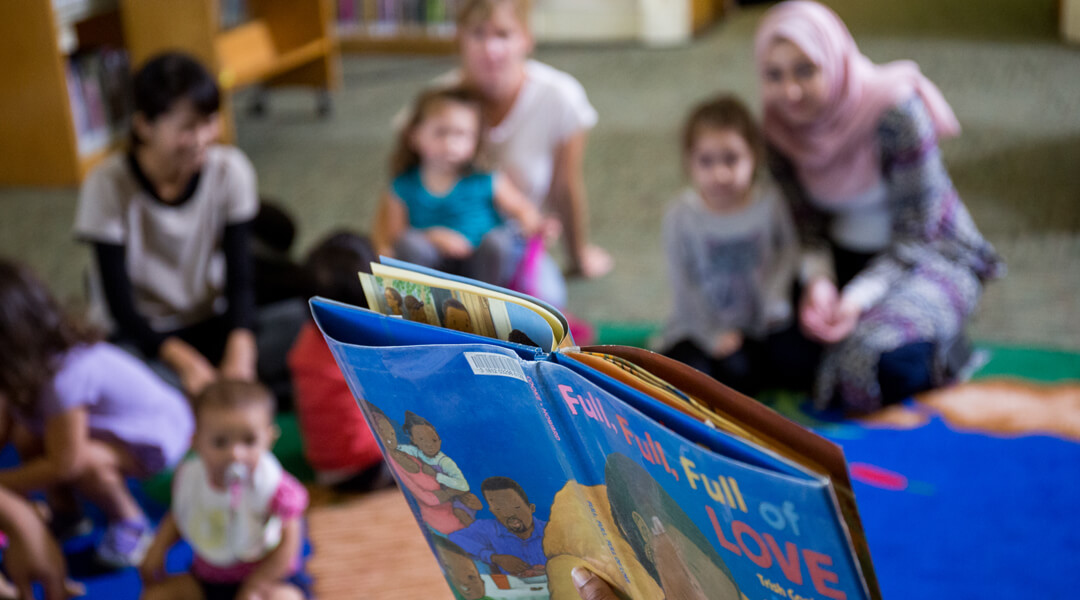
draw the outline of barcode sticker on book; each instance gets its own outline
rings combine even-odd
[[[511,377],[523,381],[527,381],[524,373],[518,360],[500,354],[472,352],[466,352],[465,356],[475,375],[491,375]]]

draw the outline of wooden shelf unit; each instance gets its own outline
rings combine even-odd
[[[161,51],[181,49],[196,56],[215,71],[223,93],[223,141],[232,142],[236,138],[231,99],[233,90],[254,84],[270,87],[285,85],[309,86],[326,90],[340,87],[341,73],[337,36],[333,23],[332,0],[247,0],[249,20],[239,26],[225,30],[220,27],[220,8],[218,0],[123,0],[121,10],[132,64],[137,65]]]
[[[92,2],[79,9],[56,13],[51,2],[44,0],[13,0],[0,3],[0,107],[0,185],[75,185],[103,158],[120,143],[116,138],[102,146],[81,153],[69,94],[67,76],[67,53],[61,50],[61,36],[76,38],[83,47],[103,44],[123,48],[123,34],[115,2]]]
[[[423,32],[409,32],[390,35],[369,34],[357,28],[349,28],[339,27],[338,34],[342,51],[353,53],[388,54],[417,54],[434,55],[451,54],[457,51],[457,43],[455,38],[451,36],[434,35]]]
[[[0,141],[0,185],[76,185],[108,154],[124,144],[122,133],[105,143],[81,152],[68,86],[67,55],[77,49],[105,45],[126,50],[133,68],[163,50],[183,50],[197,57],[214,71],[222,87],[223,142],[235,141],[231,98],[234,90],[247,85],[302,85],[326,90],[339,88],[341,77],[339,53],[331,0],[246,0],[251,20],[227,31],[220,28],[221,9],[219,0],[60,0],[0,0]]]

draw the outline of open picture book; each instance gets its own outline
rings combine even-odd
[[[316,298],[311,301],[313,313],[456,597],[470,600],[519,598],[579,600],[570,575],[575,566],[585,566],[607,581],[622,597],[636,599],[851,599],[880,597],[843,455],[837,446],[696,370],[643,349],[617,346],[575,347],[566,319],[555,308],[518,293],[385,258],[361,276],[370,310]]]

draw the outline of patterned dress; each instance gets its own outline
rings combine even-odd
[[[865,412],[881,407],[882,395],[878,380],[878,365],[882,354],[916,342],[934,342],[936,350],[934,385],[946,383],[952,374],[946,372],[944,358],[947,342],[959,336],[978,303],[984,282],[1004,275],[1004,263],[989,243],[982,237],[953,185],[943,164],[932,122],[920,97],[912,96],[884,114],[877,129],[889,213],[893,219],[889,246],[875,255],[849,285],[871,283],[886,290],[872,306],[863,312],[853,333],[844,340],[825,349],[812,393],[816,407],[826,408],[838,397],[844,409]],[[815,253],[834,245],[827,235],[829,215],[816,208],[799,185],[792,166],[774,154],[771,166],[792,206],[804,253]]]

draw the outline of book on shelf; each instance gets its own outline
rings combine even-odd
[[[337,0],[337,21],[340,30],[351,33],[357,32],[374,37],[414,36],[453,37],[455,30],[455,18],[459,0]]]
[[[65,74],[78,147],[80,155],[86,155],[103,149],[127,131],[131,112],[131,80],[129,60],[126,51],[117,48],[102,47],[86,50],[80,50],[68,57]]]
[[[105,13],[116,10],[119,4],[119,0],[52,0],[53,12],[58,25],[65,26]]]
[[[248,11],[247,0],[220,0],[220,25],[221,29],[230,29],[239,26],[248,20]]]
[[[776,598],[859,599],[880,597],[843,454],[837,446],[694,369],[642,349],[617,346],[575,347],[566,319],[555,308],[518,293],[385,258],[361,278],[370,310],[315,297],[311,309],[457,599],[535,598],[579,600],[571,579],[572,568],[584,565],[611,584],[623,598],[766,599]]]

